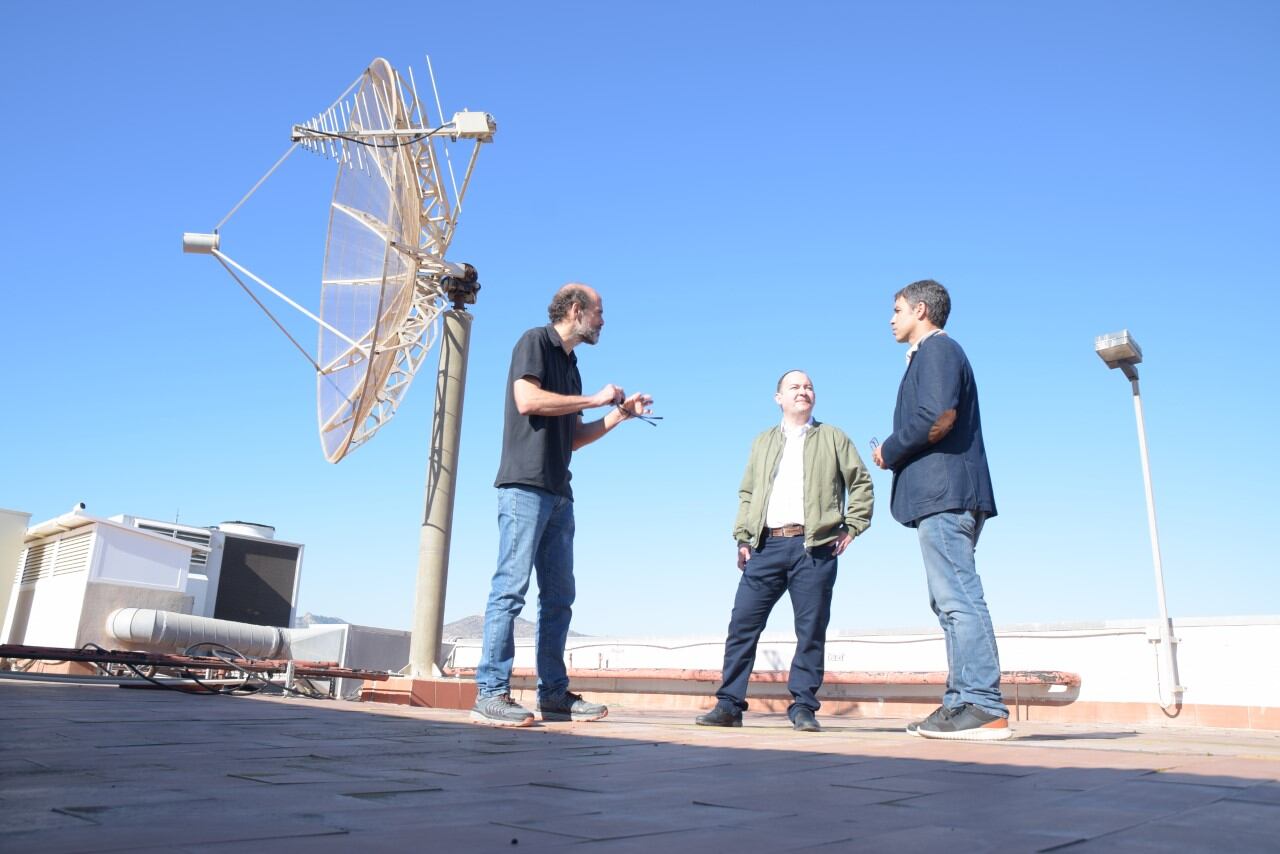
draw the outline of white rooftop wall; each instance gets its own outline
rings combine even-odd
[[[4,509],[0,509],[0,628],[2,628],[13,588],[16,581],[19,560],[23,550],[23,537],[30,519],[29,513]]]
[[[1003,670],[1059,670],[1081,675],[1078,701],[1154,703],[1159,702],[1155,645],[1148,639],[1157,637],[1155,620],[1016,626],[996,629]],[[1280,648],[1280,616],[1179,619],[1173,622],[1184,703],[1273,707],[1280,707],[1280,680],[1274,657]],[[590,670],[643,669],[718,670],[722,667],[723,637],[570,637],[566,654],[571,668]],[[826,672],[871,671],[946,671],[945,650],[940,632],[924,630],[828,633]],[[773,632],[761,637],[755,670],[788,670],[794,649],[794,637]],[[473,669],[479,661],[480,639],[458,639],[451,665]],[[518,640],[515,667],[532,669],[535,660],[532,640]]]

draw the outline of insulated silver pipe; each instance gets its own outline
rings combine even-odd
[[[207,642],[225,645],[248,657],[261,658],[280,658],[288,655],[287,630],[277,628],[189,615],[153,609],[121,608],[107,616],[106,629],[109,635],[123,642],[146,647],[151,650],[181,652],[198,643]]]

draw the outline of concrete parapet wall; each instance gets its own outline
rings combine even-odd
[[[1161,709],[1156,654],[1157,624],[1155,620],[1009,626],[996,629],[1002,666],[1005,671],[1053,670],[1079,674],[1080,685],[1065,692],[1046,686],[1005,686],[1006,700],[1033,720],[1146,723],[1280,729],[1280,682],[1261,668],[1280,647],[1280,616],[1174,619],[1173,623],[1180,684],[1185,687],[1179,708]],[[716,687],[714,678],[618,683],[625,670],[720,671],[724,638],[701,637],[571,638],[566,651],[575,690],[592,690],[595,696],[616,696],[620,704],[634,703],[637,696],[662,697],[663,708],[684,708],[679,697],[690,698],[689,708],[704,708]],[[936,707],[941,689],[927,685],[842,684],[838,674],[862,671],[912,672],[946,670],[942,633],[935,630],[858,631],[832,631],[827,638],[827,681],[819,696],[832,710],[847,702],[852,713],[901,703],[907,714]],[[794,650],[794,638],[775,633],[761,637],[755,674],[787,670]],[[451,665],[462,670],[473,669],[479,661],[480,639],[457,639]],[[753,681],[748,698],[763,704],[786,703],[786,685]],[[516,669],[534,667],[533,641],[519,641],[516,652]]]

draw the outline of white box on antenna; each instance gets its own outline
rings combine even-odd
[[[453,132],[458,138],[475,139],[485,142],[491,141],[496,129],[496,123],[491,115],[483,112],[467,111],[455,112],[451,121]]]

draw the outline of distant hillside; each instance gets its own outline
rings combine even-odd
[[[483,615],[472,615],[447,624],[443,627],[442,636],[445,641],[453,639],[477,639],[483,637]],[[536,631],[536,624],[517,616],[515,623],[515,636],[522,639],[535,637]],[[586,636],[571,630],[568,635],[576,637]]]
[[[349,622],[345,619],[313,614],[308,612],[295,618],[295,626],[303,628],[314,625],[331,624],[345,624]]]
[[[469,639],[477,639],[483,637],[483,617],[479,615],[472,615],[443,626],[442,636],[445,641],[458,638]],[[308,612],[296,617],[295,626],[301,628],[317,625],[342,624],[348,623],[347,619],[314,614]],[[537,628],[533,622],[517,617],[515,623],[515,636],[520,639],[535,638]],[[569,631],[570,636],[577,637],[587,636],[579,632]]]

